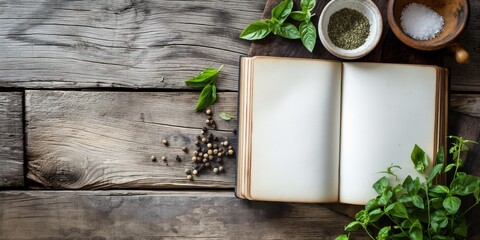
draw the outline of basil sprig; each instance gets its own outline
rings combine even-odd
[[[202,110],[211,105],[215,102],[217,97],[216,80],[217,80],[219,71],[223,68],[223,65],[218,68],[219,69],[208,68],[203,71],[196,76],[189,79],[184,82],[189,86],[196,88],[204,88],[200,94],[195,110],[198,111]]]
[[[310,19],[315,15],[311,13],[316,4],[316,0],[301,0],[301,11],[292,11],[293,7],[293,0],[285,0],[272,9],[272,10],[270,19],[256,21],[247,26],[240,35],[240,38],[248,40],[256,40],[263,39],[271,33],[289,39],[301,39],[304,46],[311,52],[312,52],[316,42],[316,29]],[[299,29],[293,24],[284,21],[289,17],[300,22]]]

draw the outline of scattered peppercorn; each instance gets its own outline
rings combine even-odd
[[[163,145],[168,146],[168,141],[165,139],[163,139],[162,142]]]
[[[206,112],[207,115],[211,115],[212,114],[212,110],[211,109],[207,109]]]
[[[178,162],[182,162],[182,160],[178,154],[176,157],[176,161]]]
[[[193,143],[197,146],[199,145],[199,141],[197,140]]]
[[[213,153],[213,151],[211,149],[207,151],[207,154],[212,155]]]
[[[233,130],[233,134],[236,135],[237,135],[237,129],[235,127]]]
[[[161,159],[162,161],[166,162],[167,160],[165,156],[162,156]]]
[[[229,150],[228,151],[228,155],[233,155],[234,151],[231,149]]]
[[[224,167],[223,166],[219,166],[218,169],[221,173],[224,169]]]
[[[212,148],[214,146],[210,143],[208,143],[207,146],[208,148]]]
[[[197,159],[197,157],[193,156],[192,159],[192,160],[194,163]]]
[[[233,146],[229,145],[231,146],[228,146],[229,151],[230,150],[233,149]]]
[[[157,160],[155,156],[153,154],[151,157],[151,161],[156,162]]]
[[[219,168],[213,168],[213,171],[216,175],[219,171]]]
[[[187,179],[191,181],[192,179],[193,181],[193,176],[191,175],[187,175]]]
[[[191,170],[189,169],[185,169],[185,173],[188,175],[192,174],[191,173]]]
[[[205,143],[207,142],[207,139],[206,138],[202,138],[202,142]]]
[[[193,175],[197,175],[198,173],[198,172],[195,168],[192,172]]]
[[[188,149],[185,145],[183,148],[182,146],[182,151],[186,153],[188,152]]]

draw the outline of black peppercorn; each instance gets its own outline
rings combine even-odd
[[[151,161],[156,162],[157,160],[155,156],[153,154],[151,157]]]
[[[218,159],[217,157],[217,163],[219,163],[219,164],[223,163],[223,159],[219,157]]]
[[[185,169],[185,173],[188,175],[192,174],[191,173],[191,170],[189,169]]]
[[[233,134],[236,135],[237,135],[237,129],[235,129],[237,128],[233,129]]]
[[[207,120],[211,120],[212,118],[212,116],[208,115],[207,115]]]
[[[183,148],[182,146],[182,151],[186,153],[188,152],[188,149],[185,145]]]
[[[178,162],[182,162],[182,160],[178,154],[176,157],[176,161]]]
[[[219,141],[218,137],[215,136],[213,140],[213,141],[218,142]]]

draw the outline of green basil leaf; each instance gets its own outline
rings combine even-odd
[[[387,240],[389,235],[389,231],[391,230],[391,226],[388,226],[384,227],[378,232],[377,239],[380,240]]]
[[[191,87],[199,88],[204,87],[211,82],[216,80],[218,77],[218,72],[219,70],[211,68],[206,69],[196,76],[192,78],[185,81],[186,84]]]
[[[445,150],[444,152],[444,148],[442,145],[438,151],[437,150],[436,159],[436,163],[439,164],[443,164],[444,162],[445,157],[444,154]]]
[[[228,121],[234,118],[233,117],[230,113],[221,112],[219,115],[220,118],[224,120]]]
[[[310,11],[314,9],[312,8],[314,8],[316,4],[316,0],[301,0],[301,7],[303,11]]]
[[[394,216],[400,218],[408,218],[408,213],[406,208],[402,203],[396,202],[398,203],[394,203],[393,209],[391,211],[392,216]]]
[[[430,189],[428,190],[435,193],[444,194],[449,193],[449,188],[445,186],[441,185],[436,185],[434,186]]]
[[[444,171],[445,173],[449,171],[454,167],[455,167],[455,164],[453,163],[448,165],[447,165]]]
[[[350,223],[346,226],[345,226],[344,230],[347,231],[356,231],[361,225],[361,223],[357,221],[355,221]]]
[[[406,189],[408,193],[411,193],[413,190],[414,186],[414,182],[411,176],[410,175],[408,176],[407,177],[402,184],[402,186]]]
[[[393,192],[390,190],[386,190],[381,196],[378,201],[378,204],[382,206],[385,206],[391,198],[393,196]]]
[[[412,197],[412,202],[417,208],[424,209],[424,203],[422,198],[418,195],[414,195],[410,197]]]
[[[285,38],[290,39],[296,39],[300,38],[300,34],[296,26],[290,23],[283,23],[275,34],[276,34]]]
[[[338,236],[334,239],[337,240],[349,240],[349,236],[347,234],[343,234]]]
[[[291,13],[293,6],[293,0],[285,0],[272,9],[272,13],[271,16],[279,21],[279,23],[283,23],[289,15]]]
[[[407,237],[406,233],[405,232],[401,232],[390,236],[390,239],[406,239]]]
[[[459,236],[465,237],[466,238],[468,234],[467,235],[468,227],[467,222],[463,221],[454,229],[454,234],[458,235]]]
[[[315,46],[317,34],[316,36],[316,30],[314,25],[310,22],[302,22],[299,27],[300,34],[303,45],[308,49],[308,51],[312,52]]]
[[[475,176],[469,175],[464,175],[456,178],[451,182],[450,187],[450,191],[452,194],[456,194],[461,196],[465,196],[473,193],[478,190],[479,186],[479,178]]]
[[[431,201],[431,206],[435,209],[439,209],[443,207],[443,198],[441,197],[435,197],[437,198],[432,198]]]
[[[461,204],[461,200],[458,197],[452,196],[445,198],[443,202],[443,206],[447,211],[450,214],[455,214],[458,210]]]
[[[438,174],[439,173],[440,173],[443,167],[443,164],[437,164],[430,172],[429,177],[428,175],[428,180],[426,181],[431,182]]]
[[[423,235],[422,226],[418,219],[412,224],[412,225],[409,231],[409,235],[410,239],[417,240],[423,240]]]
[[[373,185],[374,190],[379,194],[383,194],[383,193],[387,188],[389,184],[389,183],[388,179],[385,177],[383,177],[376,182]]]
[[[378,200],[376,199],[373,199],[369,200],[367,204],[365,206],[365,210],[370,211],[376,208],[378,208],[379,204],[378,205]]]
[[[415,144],[413,151],[412,149],[411,158],[412,162],[414,163],[415,169],[421,173],[424,173],[429,164],[429,159],[427,155],[419,146]]]
[[[271,30],[268,23],[264,21],[255,21],[246,27],[240,35],[240,38],[248,40],[255,40],[262,39],[268,35],[271,31]]]
[[[364,222],[363,221],[366,219],[367,215],[368,212],[364,210],[359,211],[355,216],[355,219],[358,221]]]
[[[207,84],[209,85],[205,86],[200,94],[195,110],[198,111],[202,110],[214,103],[215,99],[213,97],[213,88],[216,87],[212,84]]]
[[[383,215],[383,213],[381,209],[379,208],[377,209],[376,209],[372,211],[368,214],[369,218],[369,223],[372,223],[378,221]]]
[[[432,217],[430,223],[432,228],[435,233],[438,232],[439,229],[444,228],[448,225],[448,219],[444,210],[437,210],[433,212]]]
[[[209,105],[211,105],[216,101],[217,97],[217,92],[216,85],[213,84],[212,89],[212,103]]]
[[[300,22],[305,20],[306,14],[305,12],[301,11],[293,11],[290,13],[290,17],[295,20]]]

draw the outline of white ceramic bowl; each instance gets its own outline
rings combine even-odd
[[[382,34],[383,24],[381,13],[376,5],[370,0],[332,0],[326,5],[321,14],[318,25],[318,29],[319,37],[324,47],[331,53],[339,58],[348,59],[356,59],[364,56],[371,52],[377,45]],[[328,35],[328,26],[329,20],[332,14],[344,8],[347,8],[355,10],[366,16],[370,23],[370,32],[364,44],[356,49],[350,50],[343,49],[338,47],[333,44]]]

